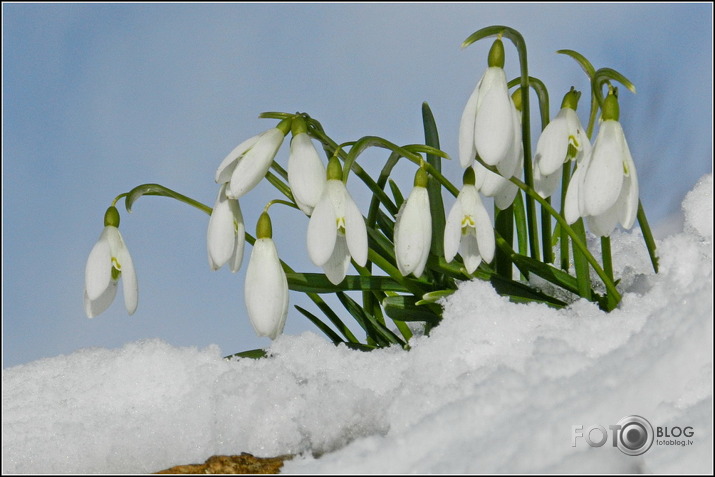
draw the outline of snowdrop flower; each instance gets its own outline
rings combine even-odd
[[[286,275],[281,265],[275,245],[272,239],[272,229],[269,215],[264,211],[258,219],[256,238],[247,269],[245,285],[245,301],[251,322],[257,335],[262,336],[267,336],[274,339],[282,333],[286,320],[289,302],[289,291]]]
[[[590,154],[591,144],[575,111],[581,93],[572,89],[565,95],[559,113],[544,129],[538,141],[534,161],[534,176],[535,188],[540,195],[545,198],[550,197],[560,182],[562,169],[565,162],[572,160],[581,161],[584,156]]]
[[[290,146],[290,153],[288,163],[288,180],[296,203],[306,215],[311,215],[313,210],[321,196],[326,182],[326,170],[310,137],[307,133],[305,121],[299,117],[293,120],[292,129],[293,135]]]
[[[514,133],[512,137],[512,144],[508,154],[496,167],[500,174],[492,172],[477,161],[473,164],[476,176],[476,186],[479,192],[485,196],[494,198],[494,202],[497,208],[504,210],[512,204],[518,192],[519,188],[508,179],[519,174],[523,166],[523,150],[520,107],[521,103],[521,89],[517,89],[510,100],[512,115],[512,129]]]
[[[229,183],[227,194],[229,198],[237,199],[253,189],[266,175],[286,135],[290,129],[290,118],[280,122],[277,127],[270,129],[243,142],[231,151],[221,163],[216,172],[215,179],[218,184]]]
[[[626,229],[631,228],[637,215],[639,190],[635,166],[621,126],[619,122],[619,108],[616,95],[612,89],[604,102],[599,132],[590,154],[580,162],[570,181],[565,200],[564,213],[567,223],[573,223],[580,217],[587,218],[590,230],[595,234],[601,236],[609,236],[619,222]]]
[[[336,156],[329,160],[327,171],[327,180],[325,188],[313,212],[309,222],[307,234],[307,248],[312,262],[317,266],[322,267],[327,277],[332,283],[337,285],[345,278],[351,255],[359,266],[364,266],[367,260],[368,249],[367,244],[367,232],[364,219],[357,206],[342,181],[342,168]]]
[[[425,170],[420,167],[415,176],[413,189],[407,199],[403,204],[397,216],[394,231],[395,254],[398,268],[404,277],[412,273],[418,278],[423,272],[429,255],[432,236],[432,224],[428,192],[426,188],[428,183],[428,176]]]
[[[512,146],[514,133],[512,105],[509,94],[504,69],[504,48],[501,39],[497,39],[491,47],[488,58],[488,67],[467,102],[460,122],[459,139],[459,152],[461,167],[466,168],[474,162],[476,153],[488,164],[496,166],[506,158]]]
[[[459,250],[468,273],[474,273],[483,258],[486,262],[491,262],[494,256],[495,244],[494,232],[490,218],[480,199],[475,183],[475,177],[473,168],[467,168],[464,174],[464,185],[447,217],[444,233],[444,249],[446,262],[451,262]]]
[[[97,242],[92,248],[87,261],[85,271],[85,286],[84,299],[85,311],[89,319],[97,316],[107,309],[114,299],[117,289],[119,279],[123,277],[123,286],[125,307],[130,315],[135,312],[138,302],[138,284],[132,260],[128,250],[118,229],[119,221],[119,214],[115,206],[110,206],[105,214],[104,222],[105,226]]]
[[[238,200],[228,198],[226,194],[228,183],[223,183],[220,188],[209,222],[207,234],[207,243],[209,264],[212,270],[216,270],[229,262],[231,271],[235,272],[239,270],[242,262],[245,239],[245,227]]]

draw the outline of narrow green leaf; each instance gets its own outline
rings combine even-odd
[[[428,186],[428,192],[432,222],[432,235],[431,252],[438,256],[444,256],[444,230],[446,221],[445,214],[445,210],[442,195],[442,188],[436,178],[430,176]],[[427,102],[423,102],[422,108],[423,124],[426,144],[438,149],[440,148],[439,137],[435,120],[431,110]],[[441,159],[438,155],[427,153],[427,161],[436,171],[441,172]]]
[[[348,311],[364,329],[368,335],[377,343],[387,346],[391,344],[398,344],[403,347],[406,343],[372,316],[366,313],[360,305],[342,291],[336,294],[338,298]]]
[[[435,313],[435,307],[440,307],[437,305],[417,305],[418,299],[413,296],[389,296],[384,299],[382,303],[387,315],[394,320],[399,321],[408,321],[429,322],[436,325],[441,319],[441,313]]]
[[[336,285],[332,284],[324,274],[314,273],[286,273],[289,289],[300,292],[323,293],[334,293],[340,291],[393,291],[406,292],[407,289],[390,277],[380,276],[362,276],[348,275],[340,284]]]
[[[297,310],[307,318],[327,336],[336,345],[340,343],[344,342],[336,333],[321,320],[313,314],[298,305],[293,305]]]
[[[404,202],[404,198],[399,188],[395,182],[391,179],[389,179],[389,185],[393,195],[398,211],[402,206]]]
[[[645,214],[641,201],[639,201],[637,216],[649,254],[654,271],[658,273],[659,267],[655,241]]]
[[[295,114],[280,112],[264,112],[260,114],[259,113],[259,118],[274,119],[282,120],[291,118],[297,115]]]
[[[125,197],[125,206],[127,211],[131,213],[134,202],[140,197],[144,195],[149,195],[169,197],[192,206],[210,215],[212,211],[212,208],[193,199],[163,186],[159,184],[142,184],[132,189]]]
[[[422,299],[418,301],[414,304],[419,305],[434,303],[441,299],[451,295],[455,293],[457,289],[446,289],[444,290],[437,290],[426,293],[422,296]]]
[[[237,353],[224,357],[225,360],[230,360],[240,358],[260,359],[267,357],[267,352],[263,349],[255,349],[253,350],[249,350]]]
[[[507,296],[515,302],[524,303],[535,302],[544,303],[554,307],[561,308],[567,306],[565,302],[549,296],[524,284],[510,280],[506,280],[502,277],[498,275],[493,275],[490,280],[494,288],[500,295]]]
[[[610,68],[600,68],[595,72],[592,84],[593,92],[599,105],[603,105],[603,84],[613,81],[617,81],[623,85],[634,94],[636,93],[636,87],[630,80],[620,73]]]
[[[595,69],[591,63],[584,56],[577,52],[573,50],[563,49],[558,51],[555,53],[564,54],[576,60],[583,70],[589,79],[589,80],[593,80],[595,73]]]

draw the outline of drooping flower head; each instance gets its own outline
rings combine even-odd
[[[590,154],[580,162],[569,183],[564,208],[565,219],[571,224],[581,217],[586,218],[590,229],[595,234],[601,236],[609,236],[619,222],[626,230],[631,228],[637,215],[639,190],[636,170],[619,118],[619,107],[615,89],[611,89],[603,104],[599,132]]]
[[[244,195],[255,187],[266,175],[286,135],[290,129],[291,119],[285,119],[275,127],[244,141],[231,151],[220,164],[216,172],[215,179],[218,184],[229,182],[229,187],[226,192],[227,197],[236,199]]]
[[[123,287],[125,307],[130,315],[136,311],[138,300],[138,285],[134,267],[131,257],[118,228],[120,218],[116,208],[112,206],[106,210],[104,221],[104,228],[98,240],[90,252],[85,269],[85,286],[84,299],[85,311],[88,317],[92,318],[99,315],[109,307],[115,298],[119,280],[123,278]]]
[[[334,284],[338,284],[345,278],[351,255],[357,264],[364,266],[367,260],[368,249],[367,244],[367,231],[364,219],[357,206],[347,190],[342,180],[342,169],[338,157],[332,157],[329,161],[326,174],[327,182],[320,199],[314,209],[309,222],[307,234],[307,248],[312,262],[317,266],[322,267],[329,280]]]
[[[414,181],[414,187],[407,199],[402,205],[396,219],[394,231],[395,254],[398,268],[404,277],[412,273],[416,278],[422,274],[429,256],[432,236],[432,223],[427,185],[429,179],[426,171],[421,166],[416,173]]]
[[[464,177],[464,185],[447,217],[444,232],[444,246],[445,260],[451,263],[458,251],[461,255],[466,269],[468,273],[473,273],[477,268],[483,259],[487,262],[491,262],[494,256],[495,244],[494,232],[489,215],[483,205],[476,187],[474,171],[471,167],[465,170]]]
[[[226,194],[228,183],[223,183],[220,188],[209,222],[207,234],[207,244],[209,264],[212,270],[216,270],[229,262],[232,273],[238,271],[242,263],[245,240],[245,227],[238,199],[229,199]]]
[[[515,90],[510,99],[512,114],[512,126],[513,131],[512,144],[508,154],[496,167],[499,174],[492,172],[476,160],[473,165],[476,178],[476,186],[479,192],[487,197],[493,197],[496,208],[503,210],[510,206],[518,193],[518,187],[509,180],[513,176],[519,176],[523,166],[524,152],[523,148],[521,124],[521,88]]]
[[[564,163],[574,160],[579,162],[590,153],[591,145],[587,135],[576,113],[577,104],[581,93],[573,88],[564,96],[560,110],[556,117],[545,127],[538,141],[534,158],[534,177],[535,189],[543,198],[550,197],[560,182]]]
[[[496,166],[508,156],[513,143],[513,118],[512,103],[509,95],[505,73],[503,69],[504,63],[504,47],[501,39],[497,39],[491,47],[488,58],[488,67],[475,88],[466,105],[461,118],[459,136],[459,150],[460,162],[463,168],[470,166],[474,161],[477,153],[487,164]]]
[[[272,228],[269,215],[264,211],[259,218],[257,225],[256,238],[247,269],[245,285],[245,302],[251,322],[257,335],[264,336],[274,339],[282,333],[285,325],[289,303],[289,291],[286,275],[281,265],[275,245],[272,239]]]
[[[310,137],[307,133],[307,128],[305,122],[300,116],[293,120],[292,127],[292,136],[288,166],[288,180],[296,203],[306,215],[311,215],[313,210],[320,198],[326,183],[326,170]]]

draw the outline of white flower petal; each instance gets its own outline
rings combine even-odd
[[[368,248],[367,231],[365,221],[360,211],[354,201],[345,188],[345,201],[344,205],[346,236],[348,248],[352,257],[358,265],[363,266],[366,264],[368,255]]]
[[[220,184],[229,181],[235,167],[237,160],[249,149],[257,142],[260,137],[260,134],[243,141],[226,156],[217,169],[215,176],[215,181]]]
[[[503,160],[511,148],[513,139],[512,104],[508,91],[504,70],[496,67],[490,67],[485,74],[480,89],[480,95],[475,122],[475,131],[474,135],[476,151],[486,164],[496,165]]]
[[[470,96],[463,111],[460,123],[459,134],[459,155],[460,163],[464,169],[469,166],[475,161],[476,149],[474,141],[474,126],[475,124],[479,90],[481,83],[481,78]]]
[[[591,158],[587,169],[584,173],[582,185],[582,191],[585,210],[581,211],[586,215],[598,216],[610,209],[617,200],[620,194],[623,181],[623,152],[621,144],[622,129],[617,121],[607,120],[601,123],[600,130],[592,151]]]
[[[564,202],[564,217],[568,224],[572,224],[578,220],[582,215],[581,201],[582,195],[580,191],[581,188],[582,176],[588,165],[589,157],[586,157],[581,164],[577,164],[576,168],[568,183],[567,190]]]
[[[494,229],[492,225],[491,220],[485,208],[480,200],[478,200],[478,204],[474,213],[476,229],[476,237],[479,249],[479,253],[486,263],[490,263],[493,259],[495,251],[495,240]],[[474,268],[476,269],[477,263]]]
[[[461,226],[464,215],[461,198],[463,194],[463,189],[459,194],[456,201],[453,205],[449,212],[445,223],[444,236],[444,248],[445,260],[450,263],[456,255],[459,249],[462,236],[462,228]]]
[[[222,186],[210,217],[207,232],[207,244],[209,263],[212,270],[216,270],[220,268],[231,259],[235,252],[237,234],[236,234],[234,221],[236,208],[231,208],[231,203],[237,204],[237,201],[229,199],[225,196],[225,184]]]
[[[618,222],[620,210],[620,203],[615,203],[611,208],[602,214],[597,216],[588,216],[587,221],[590,231],[597,236],[609,236],[613,231]]]
[[[460,247],[460,252],[467,272],[471,274],[477,269],[482,259],[480,252],[477,238],[473,232],[463,235]]]
[[[326,170],[310,137],[305,133],[299,133],[291,139],[290,154],[288,162],[288,180],[297,204],[306,215],[310,215],[321,196],[326,183]]]
[[[112,257],[110,244],[108,238],[108,233],[109,225],[103,229],[103,230],[98,240],[93,247],[88,257],[85,270],[85,287],[89,301],[95,301],[106,291],[109,286],[111,281]]]
[[[394,231],[395,253],[398,267],[403,276],[413,273],[417,278],[421,275],[427,260],[431,243],[431,219],[427,189],[423,187],[414,187],[397,217]]]
[[[267,336],[274,340],[283,330],[288,308],[288,286],[286,276],[280,264],[277,251],[271,238],[256,239],[247,268],[245,286],[245,301],[251,322],[258,336]]]
[[[280,147],[284,138],[283,132],[277,128],[273,128],[268,130],[261,134],[259,140],[249,149],[237,163],[231,176],[230,183],[230,194],[227,194],[232,198],[239,198],[251,190],[263,179],[270,168],[272,162]]]
[[[308,225],[307,236],[307,247],[311,261],[316,265],[322,267],[330,258],[335,247],[337,231],[337,218],[327,188],[313,211]]]
[[[93,300],[90,300],[85,289],[84,300],[85,311],[88,318],[93,318],[104,312],[111,304],[115,298],[118,286],[118,282],[110,279],[110,284],[104,291],[102,294]]]
[[[121,276],[125,306],[130,316],[136,311],[138,303],[138,283],[132,259],[127,248],[123,245],[117,254],[117,260],[121,265]]]
[[[326,276],[330,282],[336,285],[340,284],[345,278],[350,262],[350,256],[345,235],[338,233],[333,251],[333,252],[329,259],[324,263],[322,267]]]
[[[564,108],[559,113],[555,119],[550,122],[542,132],[537,143],[534,161],[541,174],[546,176],[552,174],[562,167],[567,155],[569,142],[568,138],[569,134],[568,128],[568,124],[565,113],[570,108]]]

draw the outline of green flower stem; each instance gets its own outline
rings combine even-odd
[[[495,233],[499,234],[510,246],[513,244],[514,217],[513,210],[513,204],[505,209],[500,210],[494,205],[495,229]],[[497,274],[508,279],[513,279],[513,264],[509,254],[502,253],[500,248],[495,251],[495,267]]]
[[[567,272],[569,268],[569,240],[566,231],[559,226],[558,228],[559,234],[561,268]],[[571,175],[571,161],[567,161],[563,167],[562,173],[561,196],[561,214],[564,215],[564,207],[567,190]]]
[[[280,178],[268,171],[265,177],[271,185],[272,185],[280,192],[294,203],[296,202],[293,196],[292,191],[289,185],[283,182]]]
[[[589,297],[591,293],[590,271],[589,270],[588,259],[581,250],[577,248],[574,243],[573,253],[575,272],[578,284],[578,292],[581,297]],[[585,228],[583,223],[583,219],[579,218],[572,226],[572,228],[577,235],[579,239],[584,245],[587,244],[586,237]]]
[[[609,278],[613,281],[614,277],[613,272],[610,237],[606,236],[602,236],[600,241],[601,245],[602,259],[604,271]]]
[[[639,199],[639,202],[637,216],[649,254],[654,271],[658,273],[659,268],[658,259],[656,252],[656,244],[646,217],[642,204]]]

